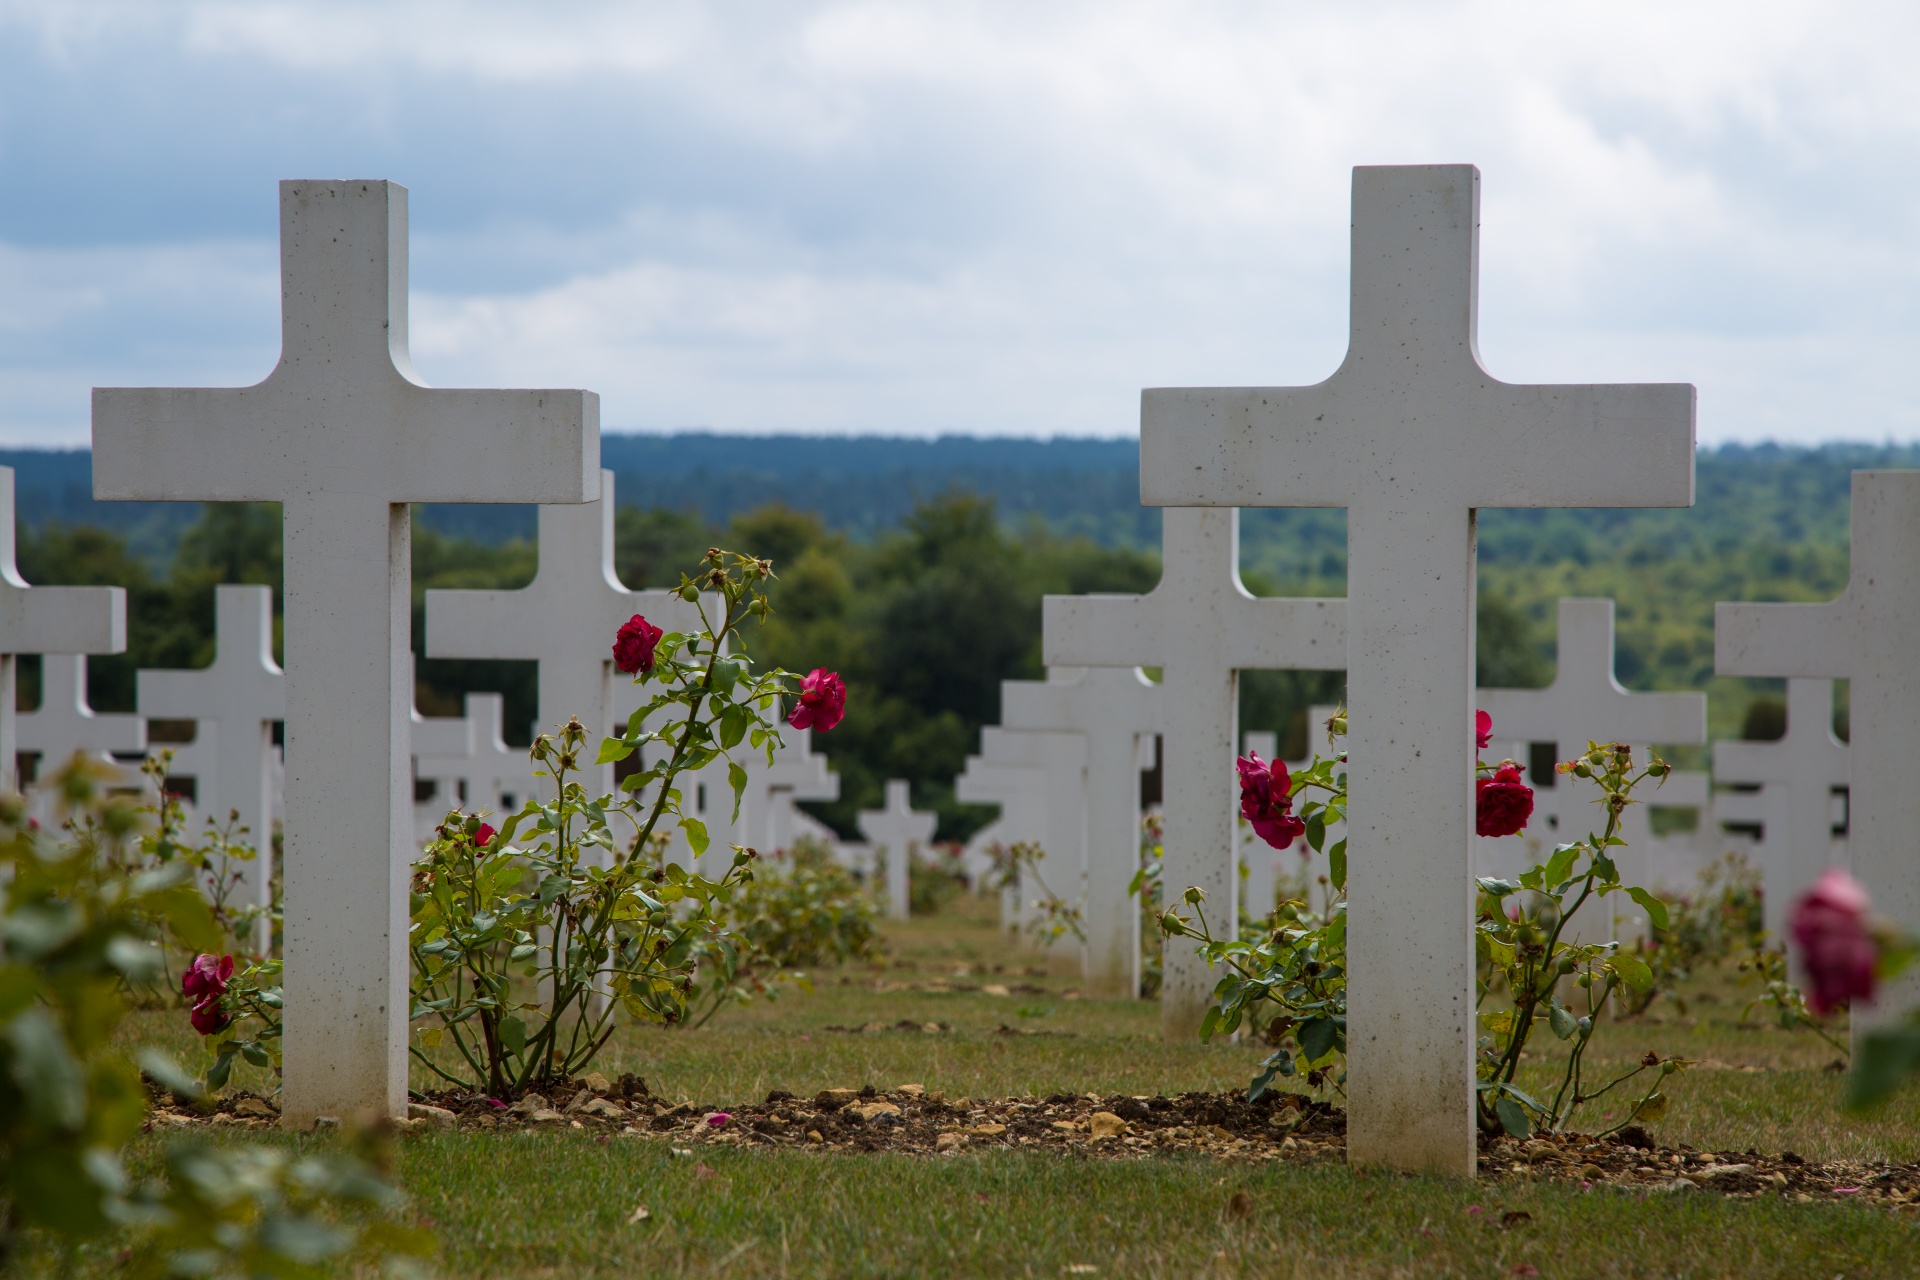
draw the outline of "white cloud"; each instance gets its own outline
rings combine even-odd
[[[1483,347],[1495,372],[1517,379],[1690,379],[1701,383],[1702,438],[1920,435],[1896,372],[1915,339],[1920,82],[1907,68],[1920,15],[1895,4],[1446,4],[662,4],[126,3],[102,7],[0,0],[0,16],[42,82],[124,83],[68,128],[101,132],[161,104],[140,78],[188,77],[211,105],[177,131],[186,172],[282,172],[291,163],[412,176],[416,190],[416,358],[440,382],[587,384],[604,392],[609,425],[922,432],[957,429],[1109,434],[1132,430],[1142,384],[1313,380],[1337,363],[1344,329],[1348,167],[1356,163],[1473,160],[1484,170]],[[0,294],[0,435],[74,431],[83,397],[60,379],[176,379],[258,364],[258,326],[192,318],[259,313],[263,244],[180,245],[178,227],[144,234],[136,207],[123,214],[118,240],[53,249],[24,215],[6,261],[31,262],[33,287]],[[32,121],[30,90],[0,91],[0,114]],[[193,133],[223,110],[244,147]],[[138,330],[170,333],[170,374]],[[197,263],[170,291],[147,281]],[[43,309],[53,336],[20,336]]]

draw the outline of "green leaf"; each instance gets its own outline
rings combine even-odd
[[[728,770],[729,784],[733,794],[732,821],[737,822],[745,788],[749,779],[745,768],[736,762],[729,761]]]
[[[633,754],[635,747],[619,737],[607,737],[601,742],[597,755],[596,763],[603,764],[621,761]]]
[[[740,659],[721,657],[715,659],[712,666],[711,692],[718,697],[725,697],[730,695],[742,672],[744,664]]]
[[[1306,819],[1305,834],[1310,846],[1316,853],[1322,851],[1325,837],[1325,818],[1323,812],[1315,811]]]
[[[682,818],[680,826],[695,857],[704,854],[710,843],[710,838],[703,822],[693,818]]]
[[[527,1033],[527,1029],[523,1020],[516,1016],[509,1016],[500,1021],[498,1029],[499,1038],[503,1046],[510,1052],[517,1055],[524,1051]]]
[[[1494,1104],[1495,1113],[1507,1133],[1518,1139],[1528,1138],[1531,1133],[1531,1125],[1526,1111],[1514,1098],[1502,1095]]]
[[[1338,1029],[1332,1018],[1321,1017],[1305,1021],[1294,1030],[1304,1058],[1309,1062],[1318,1061],[1334,1048]]]
[[[1568,1040],[1574,1035],[1578,1028],[1577,1018],[1555,1000],[1550,1009],[1549,1020],[1552,1031],[1561,1040]]]
[[[1608,962],[1608,966],[1613,969],[1630,988],[1637,991],[1646,991],[1652,985],[1652,972],[1648,965],[1637,956],[1627,953],[1620,953],[1613,956]]]
[[[1335,890],[1345,892],[1347,877],[1347,840],[1343,838],[1335,843],[1328,852],[1330,880]]]
[[[237,1054],[237,1045],[230,1041],[221,1045],[215,1061],[208,1069],[205,1081],[207,1089],[217,1091],[225,1085],[230,1075],[233,1061]]]
[[[248,1062],[254,1066],[264,1068],[270,1066],[272,1060],[266,1049],[255,1041],[241,1042],[240,1049],[241,1053]]]
[[[1871,1030],[1864,1035],[1848,1081],[1846,1104],[1849,1110],[1860,1111],[1882,1101],[1908,1077],[1920,1073],[1920,1027],[1910,1026]]]
[[[1566,881],[1582,847],[1578,843],[1557,846],[1546,865],[1544,883],[1551,885],[1559,885]]]
[[[727,707],[721,715],[720,740],[722,747],[730,750],[739,744],[756,719],[750,705],[737,704]]]
[[[1667,1109],[1667,1098],[1664,1093],[1656,1092],[1644,1099],[1635,1110],[1632,1118],[1637,1121],[1656,1122],[1665,1116]]]
[[[1669,914],[1667,906],[1661,899],[1644,888],[1630,887],[1625,890],[1631,899],[1646,910],[1651,927],[1656,930],[1666,930],[1669,926]]]

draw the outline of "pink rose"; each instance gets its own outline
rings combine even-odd
[[[1241,812],[1259,837],[1276,849],[1288,848],[1305,833],[1305,821],[1291,812],[1290,775],[1284,763],[1279,761],[1262,761],[1257,753],[1250,753],[1236,761],[1241,783]]]
[[[235,966],[234,957],[230,954],[217,957],[208,953],[199,954],[183,975],[181,987],[183,995],[196,1002],[218,998],[225,994]]]
[[[1476,711],[1476,734],[1478,750],[1485,750],[1491,741],[1492,727],[1492,722],[1490,714],[1484,710]]]
[[[190,1023],[199,1034],[207,1036],[223,1031],[232,1021],[232,1017],[222,1009],[218,996],[210,996],[194,1005],[190,1015]]]
[[[1790,918],[1790,928],[1812,986],[1807,999],[1816,1012],[1826,1014],[1856,998],[1871,1001],[1875,991],[1879,948],[1868,928],[1869,900],[1864,887],[1843,869],[1830,866],[1795,903]]]
[[[1534,805],[1534,793],[1521,779],[1521,767],[1510,762],[1501,765],[1492,778],[1478,779],[1476,783],[1476,834],[1485,837],[1503,837],[1524,830]]]
[[[487,846],[497,833],[495,828],[489,824],[482,823],[475,832],[474,841],[477,847],[483,848]]]
[[[721,1112],[707,1114],[705,1121],[709,1127],[716,1129],[725,1127],[732,1119],[730,1113]]]
[[[843,719],[846,694],[844,682],[837,673],[817,668],[803,678],[798,701],[789,717],[789,724],[796,729],[814,728],[824,732],[833,729]]]
[[[664,632],[650,623],[641,615],[637,614],[619,628],[612,651],[616,670],[629,675],[646,673],[653,668],[655,649]]]

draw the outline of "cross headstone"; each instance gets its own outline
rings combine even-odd
[[[910,785],[906,780],[894,779],[886,783],[884,809],[859,811],[857,818],[859,829],[873,847],[876,855],[885,859],[889,913],[895,920],[906,920],[909,914],[910,869],[912,862],[930,847],[938,817],[930,812],[917,812],[911,808]]]
[[[1477,1159],[1472,1107],[1475,1030],[1470,861],[1476,515],[1480,507],[1688,506],[1692,501],[1694,391],[1689,385],[1506,385],[1485,372],[1476,353],[1479,175],[1473,166],[1357,167],[1353,178],[1350,346],[1341,367],[1326,381],[1305,388],[1153,389],[1142,394],[1142,502],[1157,506],[1346,507],[1348,524],[1348,673],[1350,701],[1349,1158],[1358,1164],[1471,1175]]]
[[[431,788],[431,794],[424,799],[416,798],[413,817],[415,844],[421,848],[434,839],[438,827],[450,810],[460,805],[461,797],[448,781],[420,776],[418,764],[420,758],[465,758],[474,754],[474,726],[464,713],[459,717],[425,716],[417,708],[417,677],[416,673],[408,679],[411,771],[415,781],[415,796],[419,797],[422,782]],[[417,662],[409,654],[410,672],[417,673]]]
[[[94,389],[93,398],[95,497],[109,500],[276,501],[284,504],[284,646],[287,674],[285,859],[283,1121],[293,1127],[364,1111],[404,1115],[407,1072],[407,880],[411,853],[409,749],[410,503],[580,503],[598,497],[598,400],[579,390],[437,390],[415,374],[408,351],[407,191],[384,181],[287,181],[280,186],[283,347],[279,362],[263,383],[238,389]]]
[[[146,722],[140,715],[96,713],[87,702],[87,656],[72,654],[43,654],[39,708],[18,717],[18,743],[20,752],[37,754],[36,779],[42,782],[78,754],[89,756],[108,768],[112,785],[130,787],[142,785],[137,769],[113,759],[115,754],[143,754],[147,748]]]
[[[590,735],[580,780],[595,797],[613,791],[615,766],[591,764],[601,739],[615,728],[615,683],[629,683],[630,677],[613,672],[611,651],[618,628],[638,613],[666,631],[698,632],[702,626],[698,607],[665,590],[635,591],[621,584],[615,565],[614,473],[601,470],[601,499],[587,505],[546,505],[538,510],[538,568],[529,586],[514,590],[430,590],[425,603],[426,657],[538,661],[538,732],[554,733],[572,717],[578,717]]]
[[[1491,716],[1494,741],[1482,755],[1492,763],[1509,756],[1527,765],[1531,742],[1551,743],[1556,762],[1579,754],[1590,740],[1631,744],[1637,766],[1646,764],[1649,744],[1703,744],[1706,740],[1707,711],[1705,694],[1686,692],[1634,692],[1621,687],[1615,675],[1616,635],[1613,599],[1564,597],[1558,601],[1556,674],[1553,683],[1543,689],[1479,689],[1477,705]],[[1520,866],[1490,866],[1491,859],[1539,860],[1553,845],[1605,829],[1598,785],[1569,776],[1528,775],[1537,800],[1525,843],[1514,838],[1480,841],[1477,851],[1483,869],[1502,874],[1522,870]],[[1704,799],[1705,775],[1675,773],[1658,786],[1646,782],[1636,793],[1640,801],[1623,812],[1620,835],[1628,844],[1616,857],[1626,884],[1651,887],[1655,863],[1648,804],[1698,805]],[[1638,908],[1622,895],[1607,908],[1610,915],[1625,915],[1623,938],[1638,932]],[[1613,919],[1600,922],[1599,938],[1615,936]]]
[[[1043,605],[1043,659],[1053,666],[1160,667],[1163,690],[1163,883],[1171,896],[1197,884],[1207,895],[1209,918],[1237,922],[1239,905],[1234,816],[1238,785],[1234,767],[1240,670],[1253,668],[1339,670],[1346,662],[1345,602],[1337,599],[1254,598],[1239,580],[1239,510],[1169,508],[1164,511],[1161,582],[1146,596],[1046,596]],[[1189,1041],[1204,1015],[1219,976],[1194,947],[1178,945],[1163,950],[1162,1034],[1170,1040]]]
[[[968,803],[1000,803],[1006,842],[1037,842],[1044,856],[1036,874],[1058,893],[1070,899],[1078,896],[1083,886],[1087,832],[1086,801],[1087,737],[1079,732],[1022,731],[990,726],[981,729],[981,754],[968,757],[965,774],[956,782],[956,797]],[[1003,909],[1003,923],[1013,930],[1025,929],[1040,890],[1023,876],[1013,888],[1010,909]],[[1021,697],[1017,681],[1012,698]],[[1009,696],[1003,684],[1003,705]]]
[[[1003,681],[1001,725],[1010,730],[1074,732],[1084,735],[1086,747],[1084,870],[1085,985],[1089,995],[1138,997],[1140,975],[1140,911],[1127,889],[1140,861],[1140,752],[1163,729],[1164,691],[1136,668],[1050,668],[1047,681]],[[1066,895],[1050,855],[1047,878],[1056,892]]]
[[[1715,624],[1716,673],[1723,675],[1845,678],[1850,682],[1849,824],[1850,871],[1869,889],[1877,912],[1900,923],[1920,920],[1920,859],[1914,852],[1914,833],[1920,830],[1920,788],[1911,780],[1912,761],[1920,757],[1920,664],[1915,664],[1912,638],[1920,621],[1920,472],[1855,471],[1851,482],[1851,582],[1839,598],[1824,604],[1717,604]],[[1885,985],[1875,1004],[1856,1009],[1851,1020],[1856,1049],[1863,1032],[1920,1006],[1920,971],[1913,971]]]
[[[142,670],[137,673],[137,704],[143,717],[195,720],[209,759],[197,763],[195,808],[218,823],[236,810],[257,853],[253,861],[238,863],[235,893],[242,904],[264,908],[271,906],[272,842],[273,722],[285,720],[285,674],[273,657],[272,589],[266,586],[221,584],[215,587],[215,658],[208,668],[192,670]],[[271,924],[263,915],[256,923],[255,950],[266,954]],[[175,764],[184,772],[187,762],[177,757]]]
[[[1833,732],[1833,680],[1799,677],[1787,680],[1785,735],[1774,741],[1725,740],[1713,742],[1713,772],[1715,784],[1759,787],[1756,793],[1718,792],[1713,799],[1716,819],[1757,821],[1762,830],[1754,851],[1763,877],[1765,926],[1774,945],[1784,945],[1790,903],[1814,881],[1834,858],[1834,800],[1849,787],[1849,745],[1840,741]]]
[[[771,765],[757,752],[744,753],[742,763],[749,777],[741,799],[742,843],[761,852],[767,859],[791,846],[795,800],[836,800],[839,796],[839,776],[829,770],[827,759],[811,751],[811,731],[785,727]]]
[[[112,654],[126,648],[126,595],[121,587],[33,587],[25,582],[16,566],[15,474],[13,468],[0,466],[0,789],[17,789],[17,655],[40,653]]]

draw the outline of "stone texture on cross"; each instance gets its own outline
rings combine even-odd
[[[1142,501],[1155,506],[1346,507],[1348,514],[1348,674],[1350,694],[1349,1158],[1358,1164],[1458,1174],[1474,1172],[1474,982],[1470,869],[1475,525],[1480,507],[1686,506],[1692,502],[1694,389],[1686,385],[1513,385],[1492,378],[1477,354],[1479,172],[1470,165],[1356,168],[1353,178],[1350,343],[1344,362],[1325,382],[1305,387],[1146,390],[1142,395]]]
[[[215,657],[210,667],[181,670],[144,669],[137,673],[137,706],[147,718],[194,720],[199,728],[195,746],[204,740],[212,759],[196,762],[195,806],[199,813],[219,824],[233,811],[247,828],[255,859],[234,864],[238,877],[234,893],[242,905],[271,907],[272,849],[273,722],[285,720],[285,674],[273,656],[273,604],[271,587],[221,584],[215,587]],[[256,923],[255,950],[265,955],[270,941],[270,921],[263,915]],[[174,769],[184,772],[187,763],[177,754]]]
[[[1786,733],[1775,741],[1720,740],[1712,743],[1713,777],[1718,785],[1758,787],[1758,792],[1720,791],[1714,797],[1713,810],[1716,820],[1755,823],[1762,830],[1753,852],[1763,876],[1765,927],[1774,946],[1784,946],[1789,906],[1837,856],[1835,827],[1845,825],[1850,749],[1833,731],[1834,684],[1831,679],[1797,677],[1786,680]]]
[[[1849,855],[1852,873],[1867,887],[1878,913],[1909,926],[1920,919],[1920,858],[1914,854],[1915,833],[1920,831],[1920,789],[1912,780],[1913,761],[1920,758],[1920,664],[1916,664],[1913,638],[1920,626],[1920,471],[1855,471],[1851,489],[1851,578],[1838,599],[1822,604],[1718,603],[1715,621],[1716,672],[1721,675],[1844,678],[1850,681],[1850,733],[1849,790]],[[1913,970],[1885,986],[1875,1004],[1856,1007],[1851,1020],[1856,1050],[1863,1032],[1920,1006],[1920,971]]]
[[[437,783],[436,795],[446,797],[440,817],[457,803],[469,814],[483,815],[495,826],[531,798],[552,801],[552,780],[534,775],[537,767],[526,748],[510,746],[504,740],[504,696],[498,693],[471,693],[464,695],[462,724],[465,728],[468,751],[438,756],[421,750],[415,757],[414,770],[417,777]]]
[[[409,681],[411,503],[582,503],[598,498],[598,400],[579,390],[441,390],[427,387],[413,370],[408,347],[407,192],[396,183],[356,181],[285,181],[280,188],[282,351],[275,369],[259,385],[229,389],[94,389],[93,398],[95,497],[110,500],[273,501],[283,503],[286,720],[284,1123],[302,1129],[321,1116],[405,1112],[407,1070],[407,879],[410,854]]]
[[[43,784],[77,755],[89,756],[106,768],[113,786],[134,787],[143,783],[136,767],[116,761],[115,754],[137,755],[147,751],[146,722],[140,715],[94,712],[87,699],[87,656],[74,654],[46,654],[42,656],[41,701],[35,711],[19,714],[18,743],[20,752],[37,754],[36,781]],[[52,797],[37,787],[39,798],[35,812],[44,818],[51,814]]]
[[[1140,863],[1140,753],[1164,727],[1164,691],[1135,667],[1050,668],[1047,681],[1003,681],[1001,725],[1010,730],[1082,733],[1086,742],[1084,890],[1082,908],[1085,933],[1085,986],[1089,995],[1137,998],[1140,987],[1140,913],[1128,887]],[[1045,874],[1055,892],[1069,898],[1050,859]]]
[[[889,915],[896,920],[906,920],[909,914],[910,868],[913,862],[929,853],[937,822],[937,814],[912,810],[909,783],[901,778],[886,782],[884,809],[860,811],[857,816],[859,829],[873,848],[876,859],[885,859]]]
[[[1236,921],[1239,904],[1234,815],[1238,786],[1235,768],[1239,670],[1255,668],[1337,670],[1345,666],[1345,601],[1336,599],[1254,598],[1239,580],[1239,510],[1169,508],[1163,512],[1162,574],[1159,584],[1146,596],[1046,596],[1043,603],[1043,659],[1051,666],[1160,667],[1163,689],[1163,883],[1170,897],[1196,885],[1206,893],[1209,918]],[[1163,950],[1162,1035],[1179,1043],[1192,1039],[1208,1006],[1219,974],[1190,946],[1169,946]]]
[[[21,654],[109,654],[123,652],[126,646],[126,594],[122,587],[33,587],[26,583],[16,567],[15,474],[13,468],[0,466],[0,790],[17,789],[17,656]]]
[[[429,590],[425,597],[426,657],[538,661],[538,732],[553,733],[577,716],[589,733],[579,780],[594,797],[613,791],[614,765],[593,765],[600,741],[615,729],[616,684],[627,684],[631,677],[613,672],[612,649],[618,628],[638,613],[665,631],[700,632],[699,608],[667,590],[633,591],[620,582],[615,564],[613,472],[601,470],[599,501],[583,505],[544,505],[538,510],[538,568],[531,584],[516,590]]]

